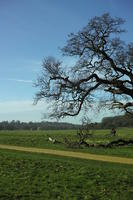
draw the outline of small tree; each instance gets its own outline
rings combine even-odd
[[[127,44],[120,40],[119,35],[125,31],[120,26],[125,22],[120,18],[113,18],[107,13],[99,17],[94,17],[82,30],[75,34],[71,33],[69,36],[66,46],[62,50],[64,56],[72,56],[76,60],[74,65],[68,68],[63,65],[61,61],[59,61],[52,57],[45,58],[43,62],[42,72],[35,85],[40,90],[36,93],[35,100],[36,104],[40,100],[44,98],[51,102],[53,102],[51,116],[58,118],[68,116],[75,116],[79,114],[82,108],[92,106],[99,103],[103,106],[108,106],[113,109],[119,108],[133,115],[133,43]]]

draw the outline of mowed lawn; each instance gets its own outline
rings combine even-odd
[[[7,144],[19,146],[32,147],[44,148],[57,149],[71,151],[89,152],[90,153],[101,154],[118,156],[129,157],[133,157],[133,147],[132,145],[123,147],[103,148],[99,148],[95,147],[89,148],[73,149],[67,148],[65,144],[60,143],[54,144],[47,139],[50,137],[59,141],[64,142],[64,138],[66,137],[72,140],[77,140],[77,136],[76,135],[77,131],[75,130],[59,130],[57,131],[0,131],[0,144]],[[127,139],[133,139],[133,128],[122,128],[117,130],[117,134],[115,137],[111,137],[110,134],[110,130],[96,130],[92,131],[92,136],[86,140],[88,141],[86,142],[93,143],[107,143],[113,140],[116,140],[120,138]]]
[[[27,153],[8,150],[0,150],[0,200],[57,200],[113,200],[133,200],[133,167],[128,165],[123,165],[104,162],[90,161],[78,159],[62,157],[58,157],[50,155],[42,154]]]

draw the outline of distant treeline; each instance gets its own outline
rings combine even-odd
[[[123,127],[128,127],[130,128],[131,127],[132,129],[133,125],[133,116],[125,114],[126,115],[107,117],[103,118],[101,122],[99,123],[91,123],[88,125],[89,129],[109,129]]]
[[[124,127],[133,127],[133,116],[125,114],[126,115],[121,116],[107,117],[103,118],[101,123],[98,124],[100,128],[104,128],[105,129],[115,127],[113,128]]]
[[[126,115],[107,117],[103,118],[101,122],[99,123],[91,123],[88,125],[89,129],[109,129],[123,127],[128,127],[130,128],[131,127],[132,129],[133,125],[133,116],[125,114]]]
[[[69,123],[49,122],[23,122],[12,120],[11,122],[7,121],[4,121],[0,122],[0,130],[60,130],[73,129],[77,129],[81,126],[79,125],[77,125]]]
[[[82,127],[80,126],[82,125],[70,124],[72,123],[54,122],[23,122],[12,120],[11,122],[7,121],[4,121],[0,122],[0,130],[68,130],[73,129],[77,130]],[[122,127],[133,127],[133,117],[126,115],[124,115],[122,116],[106,117],[102,119],[101,123],[91,123],[87,126],[89,126],[89,129],[108,129]]]

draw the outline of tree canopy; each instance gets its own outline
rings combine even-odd
[[[117,108],[125,111],[133,116],[133,43],[127,44],[120,39],[120,34],[126,31],[121,28],[124,22],[123,19],[116,17],[111,17],[109,13],[106,13],[101,16],[92,18],[83,29],[76,33],[71,33],[68,37],[66,45],[61,49],[63,56],[71,57],[75,59],[75,64],[68,67],[64,65],[61,61],[52,57],[48,57],[44,59],[42,67],[42,72],[34,85],[39,89],[35,96],[35,103],[44,98],[53,103],[52,105],[53,109],[50,115],[58,118],[68,116],[77,116],[83,108],[89,108],[89,107],[99,103],[104,106],[107,106],[112,109],[116,109]]]

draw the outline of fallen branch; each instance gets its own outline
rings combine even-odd
[[[123,146],[131,144],[133,144],[133,140],[129,139],[131,140],[117,139],[119,140],[113,141],[111,142],[106,145],[106,147],[119,146]]]
[[[68,140],[66,137],[65,140],[65,144],[66,144],[68,148],[82,148],[82,146],[84,146],[88,148],[92,147],[96,147],[111,148],[117,146],[117,147],[120,146],[133,145],[133,140],[130,139],[130,140],[119,139],[114,141],[112,141],[106,144],[100,144],[92,143],[90,144],[85,141],[74,141]]]

